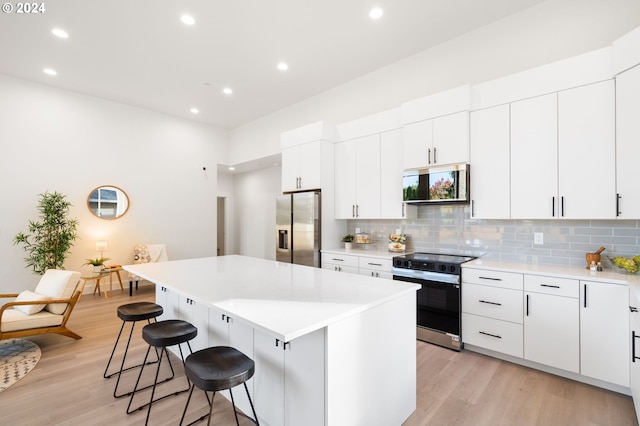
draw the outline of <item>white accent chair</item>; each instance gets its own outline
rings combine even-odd
[[[142,244],[134,246],[134,255],[133,264],[139,264],[161,262],[168,261],[168,257],[165,244]],[[132,296],[132,286],[134,280],[135,282],[136,291],[138,288],[138,284],[141,279],[140,277],[130,273],[129,276],[129,295]]]
[[[82,337],[68,329],[66,325],[75,305],[81,296],[84,286],[84,282],[81,278],[81,272],[54,269],[50,269],[45,272],[34,291],[25,290],[19,294],[0,294],[0,298],[16,298],[11,302],[5,303],[0,309],[0,340],[51,333],[55,333],[81,340]]]

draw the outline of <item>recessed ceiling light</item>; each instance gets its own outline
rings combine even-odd
[[[283,62],[279,62],[281,63],[278,63],[277,68],[282,71],[284,71],[288,70],[288,64]]]
[[[380,19],[383,15],[384,13],[382,9],[377,7],[374,8],[369,11],[369,17],[374,20]]]
[[[199,112],[200,111],[196,108],[192,108],[191,107],[190,112],[194,114],[198,114]]]
[[[231,166],[227,168],[229,169],[227,170],[234,171],[235,169],[235,167]]]
[[[57,72],[54,70],[50,68],[46,68],[42,70],[44,71],[43,72],[49,75],[53,76],[57,75]]]
[[[62,29],[58,28],[54,28],[51,33],[60,38],[65,38],[65,39],[69,37],[68,33]]]
[[[222,92],[227,95],[231,95],[233,92],[234,91],[230,88],[227,87],[223,89]]]
[[[186,14],[181,16],[181,20],[184,24],[189,25],[194,25],[195,23],[195,19],[191,16]]]

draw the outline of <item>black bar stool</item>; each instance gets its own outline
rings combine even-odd
[[[188,356],[185,362],[185,372],[188,378],[192,383],[186,405],[180,422],[181,426],[184,420],[194,388],[202,389],[209,400],[207,391],[213,391],[210,406],[209,414],[203,416],[188,425],[191,426],[209,416],[208,423],[210,425],[213,406],[213,401],[216,391],[229,390],[232,401],[236,423],[239,426],[238,417],[231,388],[243,383],[253,413],[255,425],[260,425],[246,383],[254,375],[255,369],[254,361],[241,352],[234,348],[223,346],[217,346],[198,351]]]
[[[133,390],[131,396],[126,413],[130,414],[147,406],[148,408],[145,424],[147,426],[149,418],[152,404],[165,398],[179,394],[188,391],[190,383],[187,375],[187,388],[164,396],[154,400],[155,389],[158,383],[158,376],[160,371],[163,354],[165,354],[170,366],[172,377],[174,372],[167,349],[168,347],[177,345],[179,349],[181,358],[184,365],[185,361],[182,349],[181,344],[186,343],[189,349],[190,353],[192,353],[191,347],[189,341],[197,336],[197,328],[188,322],[174,319],[161,321],[144,326],[142,332],[142,337],[149,345],[137,380]],[[145,365],[152,347],[160,351],[160,355],[153,385],[138,389],[138,386],[144,370]],[[136,392],[152,387],[152,390],[149,402],[134,409],[130,409]]]
[[[149,302],[139,302],[122,305],[117,308],[117,315],[122,321],[122,325],[109,359],[103,375],[104,378],[110,378],[116,375],[118,376],[113,394],[116,399],[130,394],[130,392],[118,395],[117,393],[120,380],[123,372],[143,366],[139,364],[125,368],[124,367],[134,328],[136,322],[145,320],[151,325],[151,319],[155,319],[163,313],[163,307],[157,304]],[[131,322],[131,328],[124,352],[119,371],[109,374],[108,373],[109,368],[112,361],[124,328],[127,322]]]

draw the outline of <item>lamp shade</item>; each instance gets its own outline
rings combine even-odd
[[[107,251],[108,249],[108,245],[107,241],[97,241],[96,244],[96,251]]]

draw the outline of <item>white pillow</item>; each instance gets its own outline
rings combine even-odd
[[[42,301],[49,300],[51,297],[37,293],[31,291],[25,290],[18,295],[15,301],[19,302],[28,301]],[[37,313],[41,311],[45,308],[46,304],[35,304],[33,305],[22,305],[14,306],[14,308],[22,312],[27,315],[31,315]]]
[[[35,290],[35,292],[49,296],[52,299],[68,299],[72,297],[76,288],[80,276],[79,272],[64,270],[50,269],[45,272]],[[64,303],[54,303],[46,305],[45,309],[54,314],[60,315],[64,313],[68,304]]]

